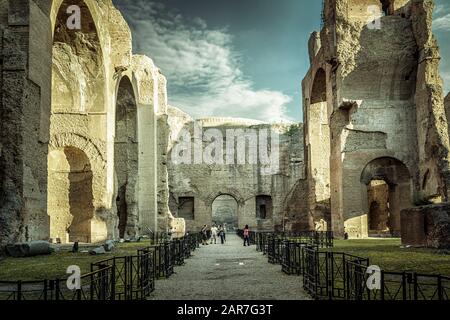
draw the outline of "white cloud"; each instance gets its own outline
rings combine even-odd
[[[443,77],[444,85],[444,95],[448,95],[446,94],[450,93],[450,70],[446,71],[447,70],[442,70],[441,75],[442,79]]]
[[[168,102],[195,117],[222,116],[243,117],[273,122],[283,120],[290,120],[286,113],[286,107],[292,98],[278,91],[268,90],[255,90],[252,81],[244,76],[240,67],[240,56],[233,48],[232,37],[226,29],[209,29],[205,21],[199,18],[188,19],[175,12],[166,10],[163,5],[149,2],[145,0],[125,1],[116,0],[119,7],[126,9],[126,17],[132,27],[135,47],[138,52],[149,55],[156,63],[168,80],[170,88]]]
[[[434,31],[450,31],[450,13],[449,13],[445,15],[437,18],[433,21],[433,27]]]

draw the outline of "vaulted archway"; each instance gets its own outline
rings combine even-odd
[[[52,151],[49,156],[48,212],[50,217],[50,237],[55,240],[59,238],[62,243],[75,242],[77,241],[87,243],[91,242],[91,221],[94,216],[93,178],[93,174],[90,161],[86,154],[81,150],[75,147],[64,147]]]
[[[59,7],[54,23],[53,48],[52,87],[52,112],[63,113],[78,113],[101,112],[105,111],[105,72],[102,48],[98,31],[90,10],[85,1],[81,0],[64,0]],[[68,7],[76,4],[80,9],[81,29],[70,30],[66,24],[69,17],[67,11]]]
[[[229,228],[238,228],[238,220],[239,222],[238,216],[239,208],[237,200],[233,196],[225,194],[222,194],[215,198],[212,204],[212,218],[213,224],[220,225],[225,225]]]
[[[136,233],[138,214],[138,164],[139,154],[137,130],[137,108],[135,96],[132,84],[128,77],[124,77],[120,80],[117,96],[115,119],[114,161],[116,181],[116,202],[117,212],[119,219],[119,235],[121,238],[128,237],[133,237]]]
[[[412,199],[411,194],[412,182],[410,173],[407,167],[404,163],[397,159],[389,157],[383,157],[370,161],[364,169],[361,175],[361,183],[367,187],[366,207],[368,214],[368,232],[369,236],[399,236],[401,231],[400,220],[400,213],[402,209],[412,206]]]

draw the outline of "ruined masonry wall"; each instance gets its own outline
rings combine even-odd
[[[410,187],[403,185],[395,190],[391,186],[391,196],[396,202],[396,211],[414,204],[429,201],[439,202],[448,201],[448,127],[444,110],[442,83],[439,74],[439,53],[437,44],[432,32],[433,0],[391,1],[387,14],[380,19],[380,28],[368,28],[370,13],[366,8],[370,5],[378,6],[381,12],[381,2],[377,0],[327,0],[324,6],[324,26],[319,35],[313,34],[310,41],[311,67],[303,82],[305,114],[305,125],[311,134],[306,136],[306,146],[312,144],[317,134],[311,126],[317,126],[309,115],[314,111],[311,100],[314,87],[314,79],[320,67],[326,71],[326,106],[330,130],[331,146],[329,168],[324,168],[330,172],[329,189],[319,192],[326,198],[329,191],[331,229],[339,236],[346,232],[352,237],[366,237],[368,233],[368,222],[367,215],[369,210],[367,182],[362,180],[362,174],[368,164],[382,157],[399,166],[388,173],[387,179],[395,180],[394,173],[406,167],[410,176]],[[319,169],[325,165],[313,157],[309,159],[310,184],[321,180],[324,176]],[[317,200],[317,188],[310,188],[310,210],[320,204]],[[411,188],[412,193],[404,191]]]
[[[305,169],[303,144],[300,138],[303,134],[302,126],[287,133],[290,126],[257,124],[248,120],[220,118],[212,118],[195,121],[178,109],[170,107],[168,122],[170,127],[169,158],[168,164],[170,195],[170,207],[173,214],[177,216],[178,201],[179,197],[194,197],[194,220],[186,220],[187,230],[198,230],[205,224],[212,225],[212,203],[221,194],[230,195],[236,199],[238,204],[238,218],[239,228],[247,224],[253,229],[268,230],[276,229],[282,230],[284,221],[286,228],[303,227],[292,222],[304,213],[301,206],[305,206],[305,200],[302,196],[304,191]],[[259,166],[250,164],[240,165],[174,164],[171,152],[181,140],[180,135],[186,131],[190,133],[193,142],[198,141],[199,137],[194,137],[194,125],[203,124],[204,129],[211,129],[220,130],[225,138],[227,129],[274,129],[284,133],[280,139],[280,170],[274,175],[261,175]],[[273,207],[273,215],[271,219],[262,220],[256,218],[256,199],[257,195],[267,195],[272,197]],[[295,199],[288,211],[287,202]],[[205,140],[201,142],[204,148],[210,144]],[[286,211],[291,214],[285,216]],[[284,220],[290,218],[294,220]]]
[[[9,242],[46,239],[52,237],[50,230],[57,220],[70,221],[70,205],[63,213],[54,211],[68,196],[62,191],[61,198],[47,200],[48,188],[60,191],[62,186],[48,168],[58,168],[58,177],[63,177],[65,170],[73,170],[74,166],[64,167],[64,157],[47,157],[53,152],[74,153],[86,158],[86,175],[90,180],[88,171],[92,170],[92,219],[85,222],[89,240],[94,242],[118,237],[118,220],[116,203],[117,191],[116,166],[124,165],[130,170],[127,194],[132,209],[129,215],[132,220],[127,227],[131,234],[146,234],[149,228],[154,230],[158,228],[157,210],[166,215],[168,209],[158,209],[157,193],[168,193],[164,178],[157,188],[158,172],[164,171],[164,161],[158,161],[158,143],[157,112],[161,117],[165,113],[166,93],[166,82],[149,57],[133,56],[131,49],[131,32],[121,14],[113,5],[111,0],[75,0],[70,3],[79,4],[85,17],[91,17],[82,23],[82,31],[72,33],[64,29],[64,9],[67,3],[62,0],[0,0],[0,17],[2,44],[0,53],[2,57],[0,94],[1,100],[0,175],[1,180],[0,229],[0,247]],[[139,129],[133,143],[138,144],[138,160],[127,154],[126,161],[114,162],[115,140],[116,102],[121,100],[119,86],[126,77],[131,82],[133,98],[124,101],[134,101]],[[61,222],[59,229],[64,229],[71,222]],[[159,207],[167,206],[167,201],[163,200]],[[82,32],[85,41],[79,41]],[[137,176],[139,181],[131,181]]]

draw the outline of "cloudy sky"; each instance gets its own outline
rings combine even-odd
[[[228,116],[250,118],[266,121],[302,121],[301,81],[309,66],[307,42],[311,32],[320,28],[321,1],[313,0],[113,0],[128,22],[133,32],[134,52],[150,56],[168,79],[169,85],[169,103],[197,118],[209,116]],[[441,64],[446,91],[450,91],[450,0],[436,0],[435,31],[440,41],[443,60]]]

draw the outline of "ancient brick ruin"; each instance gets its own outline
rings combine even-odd
[[[165,78],[149,57],[132,54],[130,28],[110,0],[1,0],[0,5],[1,45],[0,224],[0,247],[12,242],[38,240],[96,242],[108,239],[130,238],[183,225],[173,217],[184,218],[187,230],[197,231],[205,224],[212,224],[221,211],[234,226],[263,230],[330,230],[339,238],[346,233],[352,238],[403,236],[406,244],[437,246],[447,243],[450,187],[449,140],[450,94],[445,99],[439,69],[439,48],[431,30],[433,0],[327,0],[324,4],[322,31],[312,33],[309,43],[310,68],[302,83],[304,124],[268,124],[246,119],[220,118],[195,119],[168,104]],[[234,131],[233,142],[244,136],[244,158],[249,157],[253,136],[245,136],[251,130],[279,135],[279,139],[268,151],[280,150],[276,168],[268,170],[259,162],[207,162],[175,163],[173,157],[186,137],[196,146],[207,148],[213,142],[204,132],[221,134],[224,153],[211,156],[227,159],[227,131]],[[80,6],[84,18],[80,30],[69,30],[66,24],[68,5]],[[368,6],[374,6],[384,13],[378,22],[374,22]],[[440,234],[429,241],[430,227]]]
[[[443,98],[442,80],[439,74],[439,49],[431,30],[433,6],[433,1],[379,0],[336,0],[325,2],[322,32],[312,34],[309,44],[311,67],[303,82],[303,88],[306,142],[308,158],[309,200],[310,211],[315,218],[326,217],[336,235],[348,233],[350,237],[366,237],[372,234],[383,234],[400,235],[401,227],[400,211],[420,204],[447,202],[449,177],[449,138]],[[380,7],[385,12],[379,23],[379,27],[367,23],[371,21],[369,5]]]
[[[2,89],[1,182],[0,243],[44,239],[60,239],[63,243],[71,241],[93,242],[145,233],[147,228],[157,229],[157,196],[158,172],[161,163],[157,153],[157,121],[166,111],[166,80],[149,57],[133,55],[131,48],[131,32],[120,12],[108,1],[45,1],[15,1],[2,1],[1,11],[2,37]],[[81,28],[75,32],[66,26],[67,6],[77,4],[83,16]]]

